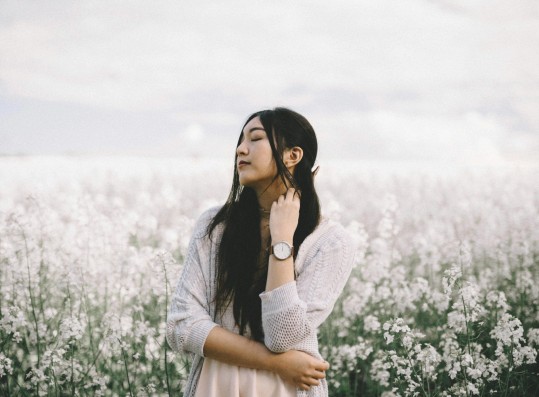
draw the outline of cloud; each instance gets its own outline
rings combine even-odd
[[[240,1],[233,8],[229,3],[163,1],[126,3],[117,1],[84,3],[63,2],[62,19],[55,13],[39,13],[44,6],[23,2],[31,12],[3,23],[0,31],[1,77],[6,90],[14,95],[60,101],[73,101],[106,107],[131,109],[166,108],[188,100],[188,96],[197,90],[224,89],[274,100],[293,83],[308,85],[315,89],[330,87],[352,87],[356,90],[440,90],[449,85],[467,85],[473,89],[486,82],[524,80],[539,76],[537,51],[533,50],[539,42],[539,31],[519,18],[508,20],[501,26],[495,15],[489,18],[476,16],[472,6],[457,14],[426,1],[393,2],[387,0],[378,2],[353,2],[301,4],[292,5],[288,2],[256,3]],[[475,2],[475,9],[490,10],[484,2]],[[5,1],[4,11],[22,6]],[[464,7],[465,2],[453,2],[454,7]],[[514,7],[502,7],[501,2],[497,7],[504,10]]]
[[[299,110],[317,122],[328,155],[445,159],[471,161],[475,158],[491,161],[535,154],[539,145],[538,87],[539,77],[539,14],[535,0],[499,1],[475,0],[346,1],[326,2],[254,2],[245,0],[223,3],[207,1],[147,1],[41,2],[3,0],[0,21],[0,93],[6,101],[23,98],[55,104],[57,111],[68,113],[73,104],[90,108],[99,119],[99,109],[106,113],[121,112],[123,120],[133,115],[150,127],[155,120],[168,119],[166,139],[189,140],[186,127],[196,125],[211,142],[233,142],[245,116],[255,110],[282,104]],[[27,123],[10,116],[12,134],[37,134]],[[114,127],[115,134],[129,137],[130,123]],[[21,113],[21,117],[44,119],[37,111]],[[140,138],[141,151],[152,148]],[[102,127],[89,121],[86,130]],[[164,144],[153,141],[155,151]]]
[[[342,114],[338,121],[331,118],[314,118],[321,147],[320,156],[327,159],[346,158],[387,161],[410,161],[428,163],[440,163],[472,166],[476,165],[529,163],[536,162],[539,147],[537,137],[530,134],[516,134],[508,129],[494,117],[471,111],[460,118],[437,115],[421,115],[405,112],[382,111],[351,112]]]

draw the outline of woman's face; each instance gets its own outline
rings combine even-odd
[[[248,122],[243,129],[240,145],[236,148],[237,158],[237,167],[239,178],[240,185],[248,186],[257,190],[267,188],[272,182],[277,170],[268,137],[258,116]]]

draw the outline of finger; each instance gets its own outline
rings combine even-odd
[[[295,189],[291,187],[290,189],[289,187],[285,193],[286,199],[290,201],[293,199],[294,195]]]
[[[298,387],[303,390],[306,391],[310,390],[310,386],[306,384],[302,384]]]
[[[293,188],[289,188],[286,194],[286,199],[291,202],[295,202],[299,203],[300,199],[300,191]]]
[[[313,378],[320,379],[324,379],[325,377],[325,373],[321,371],[315,371],[312,375]]]
[[[327,370],[329,367],[329,363],[325,362],[318,362],[314,367],[315,370],[318,371],[322,372]]]
[[[320,381],[319,380],[312,377],[310,377],[306,379],[304,383],[310,386],[316,386],[320,385]]]
[[[330,366],[328,362],[327,361],[318,362],[320,363],[314,368],[320,371],[324,371],[328,370]]]

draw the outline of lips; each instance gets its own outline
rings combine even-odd
[[[251,163],[241,160],[243,161],[239,161],[238,163],[238,167],[242,167],[241,166],[250,164]]]

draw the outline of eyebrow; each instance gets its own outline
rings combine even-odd
[[[257,130],[261,130],[265,132],[264,128],[260,127],[253,127],[251,128],[250,128],[248,132],[251,133]]]

